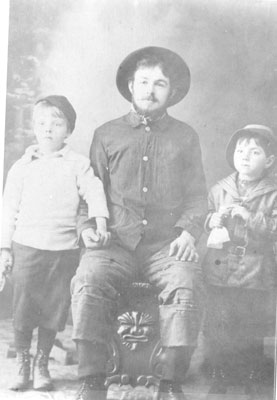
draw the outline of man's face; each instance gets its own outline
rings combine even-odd
[[[159,66],[154,66],[152,67],[141,67],[135,72],[133,80],[129,80],[129,89],[132,95],[132,101],[134,106],[137,111],[145,115],[149,115],[154,114],[166,109],[169,100],[172,94],[169,78],[166,77]]]
[[[66,119],[61,117],[59,110],[55,107],[38,107],[34,109],[33,122],[34,132],[41,151],[44,153],[51,153],[59,150],[63,147],[65,139],[70,135],[68,128]]]

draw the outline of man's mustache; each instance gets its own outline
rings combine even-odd
[[[140,100],[144,101],[150,101],[157,102],[157,101],[156,97],[151,95],[152,96],[145,97]]]

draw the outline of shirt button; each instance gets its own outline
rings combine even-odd
[[[148,190],[148,188],[147,187],[143,187],[143,189],[142,189],[145,194]]]
[[[143,161],[148,161],[148,156],[143,156]]]
[[[150,132],[150,130],[151,130],[149,126],[146,126],[145,129],[146,132]]]
[[[145,219],[142,221],[143,225],[147,225],[148,223],[149,222]]]

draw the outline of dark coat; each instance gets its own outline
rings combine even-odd
[[[230,287],[238,287],[250,289],[258,289],[267,290],[273,288],[276,284],[276,266],[274,250],[274,244],[277,238],[277,186],[271,178],[267,177],[259,181],[255,187],[248,191],[245,197],[240,197],[236,183],[237,173],[234,173],[216,184],[211,190],[209,194],[209,213],[206,222],[206,227],[212,213],[217,212],[221,206],[227,206],[236,203],[246,208],[250,211],[250,218],[246,223],[239,217],[228,217],[226,221],[226,226],[230,236],[231,241],[224,244],[223,249],[208,249],[207,253],[204,259],[203,266],[206,282],[212,285]]]

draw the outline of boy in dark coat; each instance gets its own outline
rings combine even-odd
[[[210,350],[210,360],[213,367],[214,383],[211,388],[212,393],[225,393],[227,389],[228,373],[235,359],[239,377],[245,384],[248,391],[254,387],[253,383],[260,377],[263,352],[263,340],[273,314],[273,293],[276,283],[276,267],[274,255],[274,243],[277,237],[277,185],[269,174],[275,161],[277,145],[277,140],[272,130],[262,125],[249,125],[234,133],[227,147],[227,162],[237,171],[216,184],[209,193],[209,212],[206,222],[206,229],[211,231],[208,243],[209,248],[203,263],[208,292],[206,333]]]

